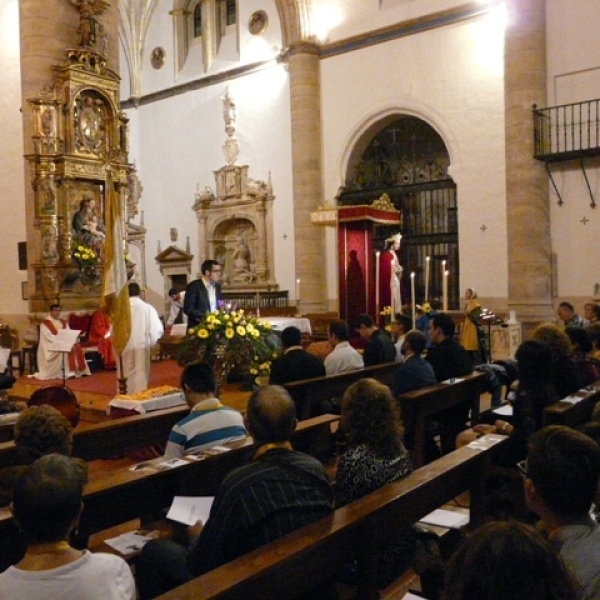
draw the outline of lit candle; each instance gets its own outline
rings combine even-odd
[[[424,302],[427,302],[429,297],[429,289],[430,267],[430,256],[426,256],[425,275],[425,279],[424,298]]]
[[[448,309],[448,281],[449,271],[445,269],[443,276],[443,311],[447,311]]]
[[[379,315],[380,309],[379,305],[380,299],[380,279],[379,275],[380,269],[380,251],[376,251],[376,258],[375,281],[375,308],[376,318],[379,319]]]
[[[444,297],[443,288],[444,274],[446,270],[446,260],[444,260],[443,259],[441,268],[442,288],[442,309],[445,310],[444,305]]]
[[[260,295],[259,291],[257,291],[256,296],[256,314],[259,318],[260,316]]]
[[[300,278],[296,279],[296,283],[295,292],[296,300],[299,300],[300,298]]]
[[[416,307],[415,284],[415,273],[412,271],[410,275],[411,279],[411,294],[412,314],[413,328],[415,328],[416,316]]]

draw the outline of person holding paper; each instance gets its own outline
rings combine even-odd
[[[292,449],[290,438],[297,424],[294,403],[287,391],[279,386],[261,386],[249,398],[245,421],[246,427],[254,440],[255,454],[251,462],[230,472],[222,482],[211,509],[210,516],[196,541],[189,549],[171,540],[151,540],[145,546],[135,568],[140,600],[154,598],[175,587],[293,531],[331,514],[333,510],[333,492],[322,464],[317,459]],[[334,597],[329,586],[321,587],[313,596],[325,600]]]
[[[166,324],[166,327],[170,330],[174,324],[187,324],[187,316],[184,312],[184,305],[185,291],[179,291],[175,288],[171,288],[168,293],[169,307],[169,313]]]
[[[50,315],[40,323],[40,337],[37,355],[38,371],[30,377],[42,380],[59,379],[63,377],[63,363],[66,378],[70,378],[91,375],[90,371],[85,359],[81,345],[75,342],[66,357],[65,352],[57,351],[55,347],[56,338],[60,330],[70,330],[68,323],[60,318],[61,307],[58,303],[50,306]]]
[[[235,410],[221,404],[215,396],[216,388],[216,382],[214,372],[208,364],[199,362],[187,364],[181,375],[181,387],[184,392],[187,404],[191,409],[190,414],[175,425],[170,433],[165,452],[165,458],[169,459],[182,457],[183,455],[198,454],[203,450],[214,446],[243,440],[247,437],[242,415]]]

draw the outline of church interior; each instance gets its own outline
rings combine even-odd
[[[183,291],[197,277],[206,258],[219,261],[224,297],[252,311],[299,318],[312,316],[313,334],[321,321],[338,317],[350,322],[362,312],[378,317],[388,305],[397,306],[388,284],[382,285],[380,257],[396,239],[395,258],[400,266],[400,303],[406,313],[435,299],[457,319],[463,317],[465,290],[477,290],[479,304],[508,328],[489,341],[495,358],[507,358],[540,322],[558,323],[557,304],[568,300],[581,315],[586,302],[600,302],[600,276],[587,268],[600,258],[595,239],[600,191],[600,3],[594,0],[201,0],[1,0],[0,5],[0,48],[5,59],[0,107],[0,197],[7,213],[0,222],[1,278],[0,328],[10,331],[9,345],[19,351],[21,376],[32,365],[37,329],[53,303],[74,318],[73,327],[87,328],[102,299],[108,196],[114,193],[120,206],[127,273],[162,317],[169,314],[169,290]],[[461,465],[483,478],[484,460],[463,453],[435,468],[436,476]],[[82,408],[102,413],[91,379],[74,385]],[[180,375],[166,363],[155,370],[151,384],[164,385]],[[411,482],[405,497],[424,508],[433,502]],[[462,470],[441,502],[451,501],[455,486],[478,491]],[[90,496],[90,524],[111,499],[102,487],[97,507]],[[132,517],[120,506],[113,520]],[[132,498],[142,495],[131,476]],[[170,483],[190,492],[173,474]],[[405,510],[404,500],[394,499],[396,509]],[[264,560],[279,561],[276,550]],[[556,423],[570,418],[556,412]]]

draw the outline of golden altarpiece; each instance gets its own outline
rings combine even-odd
[[[101,295],[104,254],[104,213],[107,194],[111,185],[121,202],[127,255],[135,257],[130,266],[144,288],[143,266],[145,262],[145,228],[129,222],[137,213],[141,187],[133,166],[128,163],[128,117],[118,109],[120,77],[108,68],[106,54],[82,42],[81,48],[67,50],[64,64],[53,67],[54,82],[29,101],[34,121],[33,154],[27,155],[35,200],[34,227],[39,236],[28,244],[33,255],[30,270],[33,274],[33,284],[30,296],[30,311],[44,312],[52,302],[60,302],[64,310],[92,310],[98,307]]]

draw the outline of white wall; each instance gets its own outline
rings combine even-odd
[[[28,312],[28,304],[21,299],[21,282],[27,280],[27,272],[18,270],[17,242],[26,241],[24,188],[25,182],[25,161],[23,157],[23,141],[21,105],[20,60],[18,0],[3,0],[0,4],[0,50],[3,58],[2,81],[2,92],[0,96],[0,130],[2,134],[3,142],[0,146],[0,200],[3,210],[3,217],[0,221],[0,237],[2,244],[2,259],[0,263],[0,280],[2,284],[2,301],[0,307],[0,316],[23,314]],[[16,325],[13,321],[9,320],[11,325]]]
[[[184,249],[186,237],[190,238],[191,252],[195,255],[192,274],[196,273],[201,262],[207,258],[198,254],[198,224],[192,207],[197,186],[202,190],[208,185],[215,191],[214,171],[226,164],[221,148],[226,138],[221,97],[225,94],[225,85],[221,84],[186,93],[167,100],[140,106],[134,121],[130,157],[139,167],[139,175],[144,188],[141,202],[146,229],[148,287],[162,294],[162,278],[154,260],[159,240],[163,249],[170,245],[169,231],[172,226],[179,230],[178,245]],[[275,227],[275,276],[282,289],[294,290],[295,273],[292,268],[294,241],[291,165],[289,97],[288,75],[281,64],[271,68],[230,82],[228,87],[237,107],[236,135],[241,148],[236,164],[249,166],[249,177],[267,181],[270,171],[275,197],[274,209]]]
[[[507,298],[507,237],[506,228],[504,148],[503,32],[494,14],[322,60],[321,65],[323,108],[323,130],[325,198],[331,201],[344,180],[350,150],[363,131],[383,117],[392,114],[409,114],[424,119],[436,129],[448,147],[451,161],[451,174],[457,184],[458,199],[461,288],[474,286],[482,297]],[[337,297],[335,240],[331,234],[328,238],[328,297]],[[484,223],[489,228],[484,233],[479,229]]]
[[[578,160],[551,165],[552,172],[564,204],[558,206],[558,197],[550,185],[550,202],[553,251],[557,258],[558,301],[566,297],[577,300],[576,307],[581,312],[583,301],[592,295],[594,284],[600,282],[600,274],[592,267],[600,262],[600,246],[597,240],[597,234],[600,224],[600,206],[595,209],[590,207],[592,201]],[[547,0],[547,31],[548,107],[600,98],[600,39],[597,33],[597,25],[600,20],[600,4],[595,0],[581,0],[574,2],[567,0]],[[600,205],[600,158],[587,158],[584,163],[591,188],[596,201]]]

